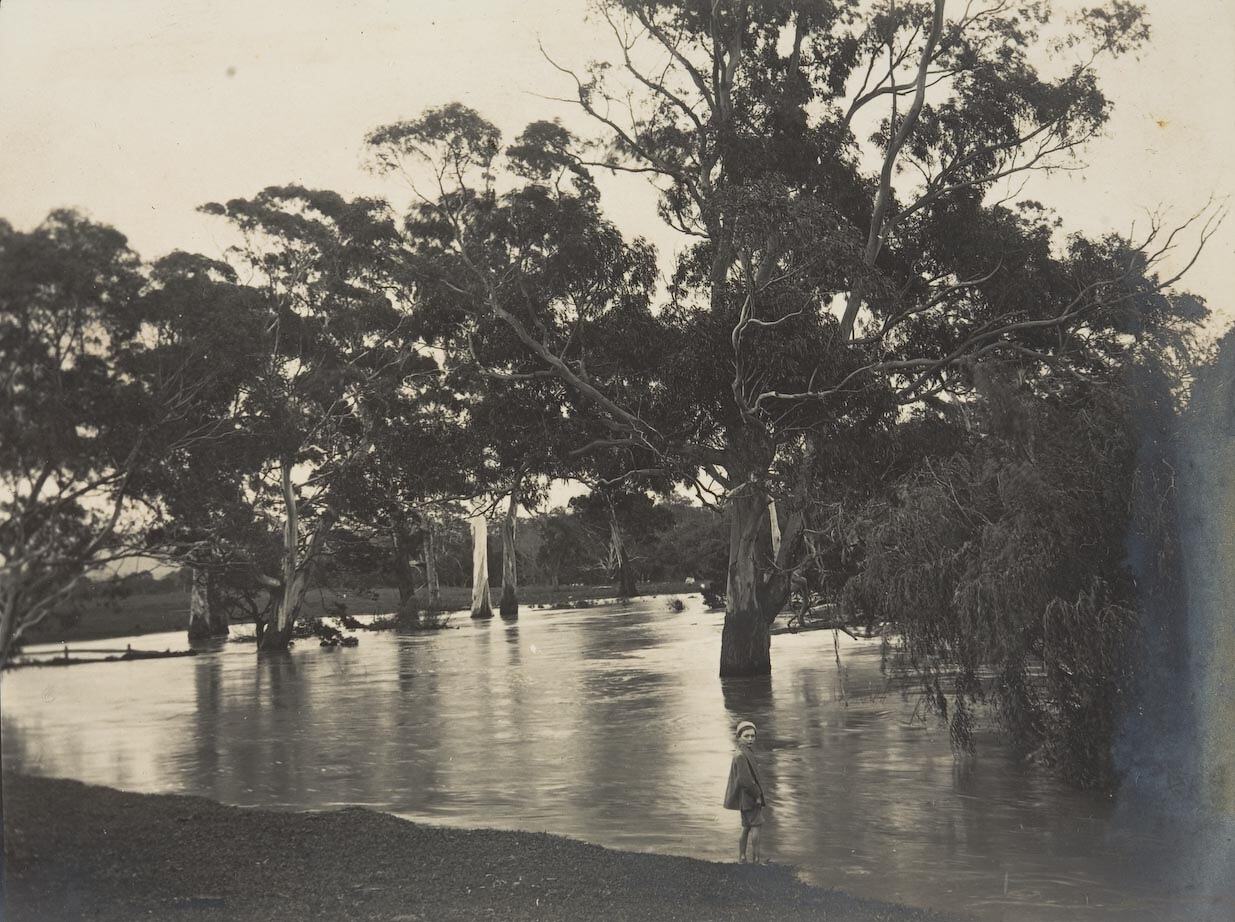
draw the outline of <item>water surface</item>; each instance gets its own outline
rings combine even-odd
[[[720,807],[735,722],[746,717],[759,724],[762,771],[772,806],[764,837],[766,855],[798,867],[805,880],[867,896],[1003,920],[1201,919],[1216,907],[1187,883],[1187,851],[1178,836],[1103,798],[1070,790],[1019,763],[994,739],[982,739],[977,758],[955,759],[945,732],[882,674],[878,644],[820,632],[773,638],[774,677],[722,682],[715,675],[722,615],[703,612],[696,598],[674,614],[663,598],[582,610],[524,612],[518,623],[453,621],[454,629],[430,634],[362,633],[358,649],[324,649],[303,640],[289,655],[257,658],[252,644],[217,644],[194,658],[18,670],[3,676],[2,725],[4,770],[73,778],[133,791],[197,794],[240,806],[307,809],[362,805],[428,823],[546,831],[618,848],[732,860],[736,850],[737,815]],[[151,649],[184,646],[183,634],[73,645]]]

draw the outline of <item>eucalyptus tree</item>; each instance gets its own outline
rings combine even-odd
[[[767,624],[783,600],[806,507],[802,468],[822,464],[831,444],[918,408],[969,393],[973,360],[998,353],[1034,368],[1064,362],[1138,290],[1168,234],[1140,242],[1073,239],[1061,250],[1048,217],[1016,197],[1015,183],[1038,170],[1078,166],[1077,153],[1103,127],[1110,109],[1095,77],[1098,62],[1136,49],[1149,33],[1139,7],[1115,1],[1068,23],[1051,22],[1048,7],[1031,2],[909,3],[610,0],[597,5],[615,35],[621,64],[576,78],[578,103],[605,129],[609,149],[593,163],[650,176],[661,192],[661,216],[694,243],[677,263],[674,294],[701,349],[723,353],[729,379],[710,388],[722,402],[706,444],[724,456],[712,473],[728,494],[733,527],[722,673],[768,669]],[[782,505],[779,561],[769,548],[768,498]],[[1159,289],[1175,279],[1152,278]]]
[[[563,581],[574,583],[587,567],[588,561],[583,549],[587,540],[587,536],[576,515],[559,508],[540,515],[536,522],[540,541],[535,554],[535,562],[539,571],[553,588],[555,597]]]
[[[392,571],[399,594],[401,612],[411,617],[421,607],[416,597],[417,586],[425,586],[430,611],[441,605],[434,556],[437,521],[455,512],[461,502],[471,499],[482,476],[485,457],[468,423],[467,395],[459,390],[417,338],[412,325],[405,327],[400,342],[420,356],[417,367],[407,367],[403,376],[389,376],[375,381],[365,396],[365,410],[371,447],[363,460],[340,477],[339,489],[348,499],[341,507],[338,545],[349,564],[368,561],[368,569]]]
[[[155,499],[156,512],[143,539],[147,554],[192,570],[188,634],[192,639],[228,633],[229,612],[235,609],[259,622],[265,590],[258,577],[277,559],[277,536],[256,510],[246,485],[248,475],[261,466],[265,451],[257,433],[234,413],[265,357],[259,352],[268,320],[264,292],[241,283],[233,267],[218,259],[176,251],[151,265],[149,286],[143,296],[143,309],[154,340],[171,349],[194,344],[211,367],[211,387],[198,394],[200,411],[219,421],[211,438],[166,452],[140,472],[143,488]]]
[[[516,532],[519,508],[532,512],[544,501],[550,481],[571,478],[579,471],[579,459],[570,453],[578,443],[579,424],[571,417],[567,393],[556,379],[543,376],[525,376],[499,370],[501,359],[493,342],[483,343],[473,336],[463,364],[451,379],[468,388],[474,396],[468,407],[468,429],[483,453],[484,473],[475,483],[494,497],[493,507],[506,503],[500,515],[502,586],[498,612],[506,620],[518,617],[518,547]]]
[[[211,409],[220,377],[211,339],[169,342],[158,335],[158,312],[144,294],[152,282],[121,233],[69,211],[56,211],[31,232],[23,233],[0,221],[0,364],[4,367],[0,414],[0,657],[7,658],[26,630],[41,621],[93,574],[101,574],[122,558],[143,553],[141,532],[151,519],[154,494],[147,475],[168,454],[187,451],[216,437],[219,430]]]
[[[1095,72],[1100,61],[1135,50],[1148,36],[1140,8],[1117,1],[1068,23],[1051,22],[1047,8],[1036,2],[868,4],[795,0],[603,0],[595,6],[614,31],[618,61],[574,77],[578,104],[603,130],[600,154],[550,123],[532,125],[503,155],[497,129],[457,104],[375,131],[369,138],[380,166],[411,178],[418,199],[408,226],[420,268],[438,289],[441,313],[472,337],[493,336],[524,348],[503,371],[557,378],[605,433],[578,447],[623,451],[632,476],[653,471],[717,491],[731,520],[727,613],[721,647],[722,675],[755,674],[770,670],[769,624],[784,603],[801,551],[811,480],[834,442],[968,397],[973,361],[999,353],[1032,369],[1070,363],[1090,336],[1111,334],[1110,314],[1145,284],[1162,291],[1177,279],[1155,275],[1155,265],[1177,238],[1156,227],[1145,240],[1069,238],[1063,243],[1051,218],[1009,186],[1039,170],[1070,167],[1109,115]],[[640,240],[627,246],[601,214],[590,168],[646,175],[661,193],[660,215],[686,242],[671,272],[666,304],[649,309],[653,255]]]
[[[672,527],[674,516],[667,506],[659,505],[644,491],[618,484],[598,482],[588,494],[572,498],[570,504],[583,526],[600,536],[599,544],[605,548],[604,561],[605,567],[613,578],[620,598],[632,598],[638,595],[638,577],[631,550],[632,546],[642,549],[648,548],[660,534]]]
[[[609,386],[635,393],[647,390],[638,368],[651,368],[657,349],[627,340],[629,333],[660,329],[649,310],[648,294],[654,281],[654,255],[645,243],[628,244],[599,211],[598,195],[589,175],[562,156],[569,137],[557,124],[532,124],[505,157],[510,181],[500,190],[491,169],[500,145],[496,130],[471,110],[453,105],[427,113],[422,119],[379,128],[368,137],[377,167],[409,178],[414,199],[405,226],[404,277],[414,285],[426,335],[444,349],[460,389],[474,395],[469,407],[469,425],[484,448],[487,463],[480,492],[505,495],[503,612],[516,614],[513,524],[518,505],[532,506],[530,491],[552,477],[569,476],[582,453],[605,447],[608,440],[584,405],[601,393],[589,380],[603,374]],[[551,362],[557,348],[602,357],[603,365],[591,370]],[[608,343],[608,355],[596,351],[590,340]],[[427,177],[420,173],[418,160],[432,165]]]
[[[283,536],[277,571],[258,574],[276,598],[263,634],[260,649],[277,650],[287,645],[315,566],[326,551],[333,528],[351,509],[372,499],[366,474],[389,419],[405,412],[405,402],[418,403],[426,393],[425,381],[436,382],[436,359],[414,345],[407,307],[389,296],[383,262],[398,237],[382,203],[365,199],[348,200],[334,193],[289,186],[267,188],[251,199],[203,206],[205,212],[226,217],[242,232],[244,243],[234,254],[264,295],[257,305],[262,320],[253,372],[235,403],[232,417],[262,449],[260,463],[248,471],[245,485],[255,510]]]

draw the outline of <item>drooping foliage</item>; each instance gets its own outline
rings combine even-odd
[[[890,490],[862,506],[847,523],[857,570],[843,590],[851,620],[889,635],[891,665],[918,677],[926,702],[947,721],[957,745],[970,747],[981,704],[990,703],[999,724],[1021,748],[1079,784],[1109,786],[1117,781],[1112,746],[1122,720],[1135,702],[1136,674],[1146,666],[1143,623],[1162,599],[1146,597],[1133,578],[1172,569],[1174,489],[1160,429],[1161,418],[1170,420],[1180,384],[1151,353],[1106,381],[1074,380],[1038,394],[1006,366],[983,365],[975,371],[975,398],[968,408],[968,426],[955,431],[949,451],[918,459]],[[1156,548],[1157,561],[1132,559],[1131,549]]]

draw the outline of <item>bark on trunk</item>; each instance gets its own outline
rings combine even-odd
[[[16,589],[16,576],[7,574],[4,579],[0,581],[0,664],[8,662],[16,627],[18,596]]]
[[[503,582],[500,606],[500,614],[503,619],[514,620],[518,618],[519,610],[517,572],[516,541],[516,533],[518,502],[518,492],[516,488],[511,494],[508,509],[502,526],[503,556]]]
[[[747,484],[734,494],[731,509],[731,524],[726,613],[721,642],[720,677],[763,675],[771,672],[770,647],[770,622],[765,616],[759,592],[763,574],[772,564],[768,506],[768,496],[753,484]]]
[[[473,543],[473,590],[471,612],[471,617],[475,619],[491,619],[493,615],[489,592],[487,546],[488,541],[487,522],[484,516],[475,516],[471,519]]]
[[[208,593],[209,605],[208,622],[211,636],[220,637],[230,635],[230,623],[228,607],[219,604],[215,596],[214,584],[212,579]]]
[[[229,621],[226,610],[216,602],[212,576],[209,570],[204,568],[192,568],[191,573],[188,637],[190,641],[205,639],[211,637],[226,636],[229,632]]]
[[[426,522],[426,531],[424,555],[425,559],[426,581],[428,589],[428,606],[430,611],[436,611],[440,609],[440,589],[436,565],[436,531],[434,523],[430,520]]]

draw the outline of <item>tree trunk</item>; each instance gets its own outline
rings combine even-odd
[[[638,593],[636,582],[615,511],[610,507],[610,543],[611,563],[614,573],[619,597],[626,599],[635,597]]]
[[[516,541],[516,531],[518,504],[518,492],[517,487],[511,491],[507,513],[502,525],[503,559],[503,585],[500,606],[500,614],[503,619],[513,620],[518,618],[519,610],[517,572]]]
[[[201,568],[193,567],[190,573],[188,637],[190,641],[205,639],[209,636],[208,622],[209,618],[209,577],[207,571]]]
[[[15,647],[14,642],[17,636],[18,614],[18,607],[21,603],[21,594],[19,586],[20,568],[6,568],[0,571],[0,664],[7,663]]]
[[[282,472],[285,512],[282,591],[273,616],[263,632],[258,651],[282,651],[288,648],[293,630],[308,587],[312,567],[333,524],[334,514],[329,508],[323,510],[303,557],[299,553],[300,524],[298,507],[291,481],[291,464],[284,462]]]
[[[730,557],[729,563],[726,612],[721,645],[720,672],[721,677],[760,675],[770,673],[770,626],[789,598],[791,588],[792,560],[802,535],[804,516],[800,511],[786,516],[782,527],[774,504],[763,489],[750,482],[733,495],[731,510]]]
[[[225,605],[219,604],[213,578],[211,578],[208,590],[208,623],[211,636],[220,637],[228,636],[230,632],[230,625],[229,610]]]
[[[475,619],[487,619],[493,616],[489,590],[487,545],[488,541],[487,522],[484,516],[477,515],[471,518],[473,543],[473,586],[471,617]]]
[[[414,600],[416,585],[416,573],[414,563],[416,548],[415,536],[406,520],[399,520],[392,527],[394,546],[394,571],[401,609],[405,607],[409,600]]]
[[[206,639],[210,637],[225,636],[229,633],[228,617],[225,609],[216,603],[212,575],[208,569],[196,567],[191,569],[191,578],[188,635],[190,641]]]
[[[428,606],[430,611],[436,611],[440,609],[440,589],[436,565],[436,529],[432,520],[427,520],[424,552],[426,581],[428,589]]]
[[[721,642],[720,677],[763,675],[770,673],[770,622],[763,609],[760,590],[763,575],[772,564],[768,498],[762,489],[749,482],[732,495],[731,524],[726,613]]]

